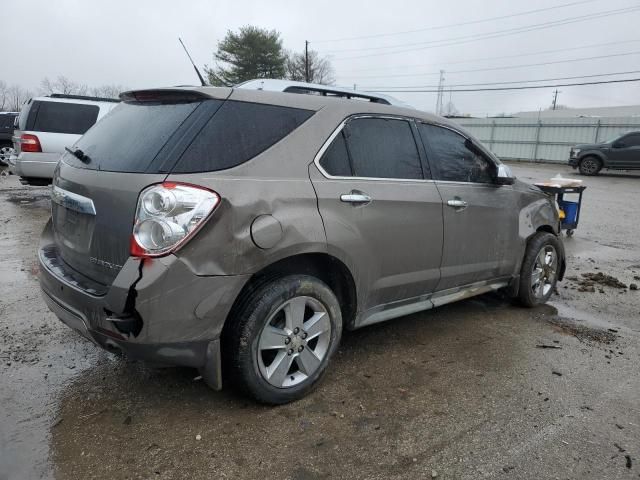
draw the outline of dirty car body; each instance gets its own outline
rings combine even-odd
[[[87,158],[64,154],[55,171],[52,188],[52,216],[43,233],[39,253],[43,297],[51,310],[65,323],[102,347],[151,362],[199,368],[210,386],[221,388],[223,370],[231,369],[233,378],[247,376],[243,388],[263,402],[280,403],[301,397],[320,378],[344,328],[353,329],[501,288],[516,296],[525,284],[544,301],[564,270],[564,252],[558,237],[558,215],[552,201],[537,188],[512,178],[507,168],[472,137],[444,119],[410,109],[376,103],[299,94],[203,87],[140,91],[123,94],[123,103],[77,142]],[[541,238],[550,238],[548,266],[538,263],[525,276],[549,280],[532,286],[522,283],[522,269],[532,240]],[[301,319],[291,324],[295,311]],[[156,213],[170,209],[171,215]]]

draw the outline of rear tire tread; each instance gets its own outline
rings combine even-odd
[[[281,277],[272,277],[263,279],[244,293],[237,303],[225,326],[222,339],[223,361],[223,374],[226,382],[230,383],[238,390],[262,403],[274,405],[287,403],[301,398],[311,391],[322,378],[328,364],[340,341],[342,330],[342,321],[340,307],[335,295],[326,284],[315,277],[304,275],[288,275]],[[279,301],[301,294],[317,297],[326,307],[332,319],[332,337],[331,344],[321,367],[311,376],[310,381],[305,381],[298,385],[284,389],[279,389],[270,385],[262,378],[254,359],[253,347],[271,310],[279,305]]]

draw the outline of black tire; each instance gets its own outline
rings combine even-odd
[[[598,174],[602,168],[602,162],[599,158],[592,156],[588,156],[581,159],[578,166],[579,170],[582,175],[591,176]]]
[[[557,281],[560,270],[560,254],[563,250],[559,240],[555,235],[547,232],[538,232],[529,240],[521,269],[518,297],[521,304],[527,307],[534,307],[546,303],[556,288]],[[534,291],[539,284],[533,281],[534,268],[541,251],[548,247],[552,247],[555,252],[555,271],[552,279],[548,282],[544,279],[544,286],[548,285],[549,289],[543,288],[538,293],[545,292],[541,295],[537,295]]]
[[[273,405],[287,403],[301,398],[310,392],[322,378],[332,357],[336,350],[341,339],[342,325],[341,309],[336,297],[329,287],[317,278],[306,275],[291,275],[281,278],[273,279],[251,290],[250,294],[240,299],[223,333],[223,373],[228,381],[232,383],[243,392],[251,396],[260,402]],[[264,361],[258,357],[264,353],[259,350],[260,337],[267,323],[287,302],[298,297],[309,297],[323,307],[328,315],[330,324],[330,331],[327,335],[328,347],[316,370],[299,383],[294,385],[280,388],[271,384],[261,372],[260,361],[264,366]],[[295,359],[292,368],[299,364]]]
[[[12,152],[13,152],[13,148],[11,144],[0,144],[0,166],[8,166],[9,162],[9,157]]]

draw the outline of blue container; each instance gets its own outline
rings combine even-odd
[[[575,202],[567,201],[563,200],[558,202],[560,207],[565,213],[565,217],[561,222],[563,226],[575,225],[577,222],[577,217],[578,213],[579,203]]]

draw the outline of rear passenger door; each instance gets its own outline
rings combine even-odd
[[[459,132],[444,126],[420,123],[418,128],[426,147],[434,178],[443,200],[444,238],[441,272],[441,280],[437,287],[438,291],[512,275],[518,252],[518,219],[519,211],[513,186],[499,186],[493,183],[496,165],[493,161]]]
[[[325,151],[321,151],[314,164],[310,165],[310,175],[318,197],[318,204],[327,235],[329,252],[344,261],[354,274],[358,290],[359,310],[370,310],[384,304],[420,296],[432,292],[439,281],[442,243],[442,202],[428,170],[424,171],[421,159],[424,155],[413,121],[401,118],[367,116],[352,118],[331,139]]]

